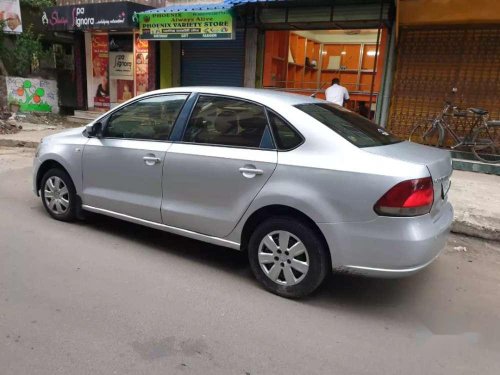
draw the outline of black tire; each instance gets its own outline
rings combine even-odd
[[[487,163],[500,164],[500,128],[487,128],[483,126],[474,130],[472,142],[473,142],[472,151],[475,157],[479,160]]]
[[[253,273],[258,281],[269,291],[280,296],[288,298],[299,298],[304,297],[310,294],[319,287],[332,268],[327,248],[322,239],[310,226],[303,222],[290,217],[282,216],[270,218],[258,226],[251,235],[248,247],[248,252],[249,262]],[[269,264],[271,268],[275,266],[280,266],[281,268],[278,275],[285,281],[285,267],[288,268],[287,272],[294,271],[295,280],[301,280],[293,285],[282,285],[279,281],[275,282],[266,274],[262,267],[267,267],[259,262],[259,252],[261,243],[267,235],[278,231],[282,231],[290,233],[292,238],[288,243],[289,249],[292,250],[293,244],[297,243],[296,239],[302,242],[306,249],[306,253],[302,255],[298,255],[294,260],[286,259],[281,263],[276,261],[277,254],[273,254],[273,259]],[[300,256],[307,257],[308,270],[301,275],[297,270],[293,269],[292,262],[298,261]],[[286,253],[290,258],[291,254]],[[275,248],[280,249],[279,245]]]
[[[437,127],[433,127],[433,125],[436,120],[434,119],[426,119],[419,122],[411,131],[408,139],[410,142],[419,143],[425,145],[436,147],[440,145],[444,137],[438,129]]]
[[[53,168],[46,172],[42,178],[40,188],[42,202],[46,210],[54,219],[67,222],[73,221],[76,219],[77,209],[77,199],[76,190],[70,176],[63,170],[57,168]],[[68,201],[67,208],[62,212],[57,212],[48,206],[52,200],[49,196],[46,200],[47,181],[54,178],[55,179],[59,178],[67,188],[67,194],[60,195],[62,198]],[[60,203],[59,207],[63,207]],[[49,200],[49,203],[46,201]]]

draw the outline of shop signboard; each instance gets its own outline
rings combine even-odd
[[[14,33],[18,34],[22,32],[22,27],[20,7],[19,0],[0,0],[0,19],[4,24],[3,31],[9,33]]]
[[[227,40],[234,39],[235,35],[234,30],[234,18],[231,10],[215,10],[211,11],[187,12],[163,13],[138,13],[139,29],[140,39],[153,40]]]
[[[59,6],[46,8],[42,13],[41,18],[42,23],[47,30],[57,30],[61,31],[68,30],[88,30],[97,29],[101,30],[112,29],[131,29],[135,27],[135,14],[152,8],[151,7],[127,1],[121,2],[86,4],[82,4],[67,6]]]
[[[111,79],[117,79],[128,78],[133,79],[133,64],[134,56],[132,52],[109,52],[109,75]]]

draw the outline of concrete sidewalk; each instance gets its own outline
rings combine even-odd
[[[54,126],[34,124],[19,123],[23,126],[23,130],[17,133],[13,134],[0,134],[0,146],[9,147],[23,147],[36,148],[43,137],[57,133],[68,129],[67,127],[59,126]]]
[[[454,170],[452,177],[452,184],[449,194],[449,198],[454,207],[455,215],[452,231],[458,233],[481,238],[500,241],[500,176]]]
[[[493,240],[500,241],[500,176],[461,171],[455,170],[452,177],[452,185],[449,194],[449,198],[455,208],[455,219],[452,228],[453,232],[470,236]],[[66,129],[62,127],[39,127],[28,127],[24,130],[16,134],[0,135],[0,146],[9,147],[25,147],[36,148],[40,139],[48,135],[57,133]]]

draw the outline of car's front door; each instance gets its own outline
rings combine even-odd
[[[274,171],[277,163],[277,151],[274,149],[264,106],[242,100],[218,96],[200,95],[188,122],[181,142],[174,143],[168,151],[164,171],[162,210],[163,222],[168,225],[218,237],[225,237],[231,232],[248,207]]]
[[[102,136],[89,139],[83,151],[83,204],[155,222],[161,223],[162,170],[166,152],[171,145],[168,140],[170,132],[180,110],[187,97],[185,94],[153,96],[134,102],[115,111],[105,123]]]

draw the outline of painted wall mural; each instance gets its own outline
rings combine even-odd
[[[6,77],[6,81],[8,96],[8,102],[11,103],[18,104],[21,112],[51,112],[55,113],[59,112],[57,82],[54,80],[49,80],[32,78],[12,77]]]

